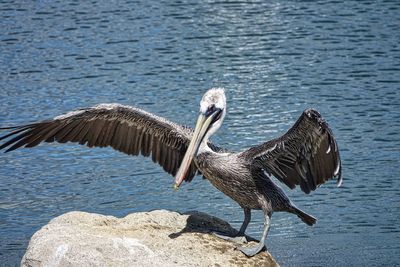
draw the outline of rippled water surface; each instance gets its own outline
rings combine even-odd
[[[338,140],[342,155],[344,186],[337,189],[333,180],[310,195],[284,188],[297,205],[318,218],[317,226],[310,228],[291,214],[274,214],[267,247],[282,266],[392,266],[400,264],[400,134],[400,1],[273,1],[252,3],[229,1],[95,1],[0,1],[0,125],[12,125],[49,118],[70,110],[103,102],[116,102],[137,106],[190,126],[194,125],[200,99],[205,90],[213,86],[225,87],[228,99],[228,116],[213,142],[232,150],[240,150],[285,133],[306,107],[316,107],[329,122]],[[122,216],[132,212],[165,209],[181,211],[198,210],[220,217],[239,227],[242,219],[242,210],[236,204],[199,177],[178,192],[172,190],[172,178],[150,160],[141,157],[133,158],[109,149],[90,149],[73,144],[46,144],[34,149],[24,149],[0,155],[0,265],[18,265],[32,234],[54,217],[71,210],[78,210]],[[248,230],[250,235],[258,238],[262,229],[262,213],[254,212],[253,221]]]

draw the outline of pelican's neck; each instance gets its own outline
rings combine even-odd
[[[215,152],[209,147],[208,143],[208,139],[204,139],[200,145],[196,155],[198,156],[199,155],[203,153]]]

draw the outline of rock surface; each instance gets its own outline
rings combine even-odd
[[[221,231],[227,233],[235,232],[227,222],[203,213],[195,212],[190,212],[183,214],[162,210],[157,210],[150,212],[134,213],[122,218],[82,212],[69,212],[54,219],[32,236],[27,251],[22,259],[21,266],[143,266],[278,266],[274,260],[268,252],[262,252],[252,258],[248,258],[235,248],[240,245],[220,239],[212,235],[209,231]],[[255,245],[251,242],[243,245]]]

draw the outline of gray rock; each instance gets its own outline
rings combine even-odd
[[[32,236],[27,250],[21,262],[21,266],[143,266],[278,266],[274,260],[268,252],[263,252],[251,258],[245,256],[235,248],[240,245],[220,239],[212,235],[209,231],[235,232],[227,222],[200,212],[189,212],[182,215],[178,213],[164,210],[156,210],[151,212],[134,213],[122,218],[82,212],[69,212],[54,219]],[[251,242],[243,245],[255,245]]]

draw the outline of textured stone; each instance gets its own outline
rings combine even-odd
[[[22,259],[21,266],[277,266],[277,264],[268,252],[263,252],[251,258],[245,256],[235,248],[240,245],[220,239],[209,233],[213,230],[228,233],[236,232],[226,222],[203,213],[191,212],[184,214],[162,210],[156,210],[149,212],[133,213],[123,218],[80,212],[69,212],[54,219],[32,236],[27,251]],[[251,241],[248,245],[253,245]]]

